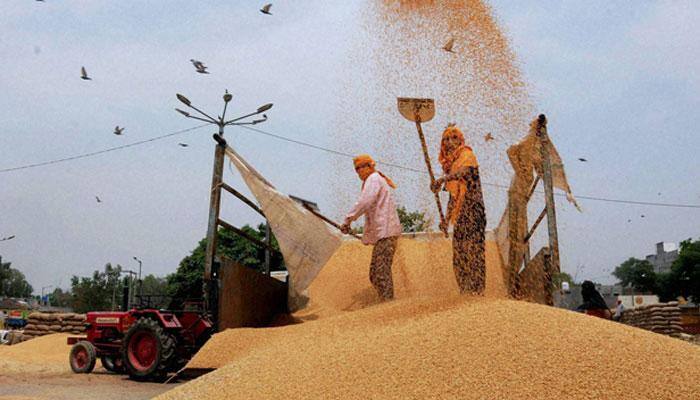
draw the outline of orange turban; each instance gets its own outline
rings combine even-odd
[[[461,130],[454,125],[449,125],[443,132],[441,142],[440,154],[438,159],[445,174],[449,173],[451,167],[455,160],[456,160],[465,148],[471,151],[471,148],[465,144],[464,136]],[[445,139],[455,134],[460,140],[461,145],[450,154],[447,153],[445,146]]]
[[[362,154],[353,158],[353,162],[356,169],[360,166],[367,166],[374,172],[378,172],[386,181],[389,186],[395,189],[397,185],[393,181],[381,172],[376,170],[375,167],[376,164],[372,157],[367,154]]]

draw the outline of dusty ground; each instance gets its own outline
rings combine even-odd
[[[109,373],[98,367],[92,374],[82,374],[64,373],[47,375],[43,374],[6,375],[0,372],[0,400],[78,400],[82,399],[123,400],[150,399],[177,386],[181,383],[156,383],[131,381],[126,376]]]
[[[148,399],[176,387],[180,383],[171,383],[167,384],[131,381],[126,376],[109,373],[103,368],[99,359],[92,374],[75,374],[71,371],[68,361],[70,346],[66,344],[67,334],[54,334],[36,338],[11,346],[0,346],[0,400],[91,399],[114,400]]]

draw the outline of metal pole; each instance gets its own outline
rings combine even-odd
[[[266,221],[265,228],[265,242],[267,246],[265,250],[265,266],[264,271],[265,275],[270,275],[270,268],[271,254],[269,248],[270,246],[271,248],[271,233],[270,228],[269,221]]]
[[[560,265],[556,219],[555,204],[553,194],[553,180],[551,168],[551,162],[548,151],[550,144],[546,127],[547,122],[545,117],[542,113],[538,119],[538,126],[537,135],[540,141],[540,150],[542,159],[543,177],[543,184],[545,192],[545,196],[547,215],[549,243],[551,258],[551,272],[560,273]]]

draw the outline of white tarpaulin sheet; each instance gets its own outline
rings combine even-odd
[[[238,154],[232,148],[226,147],[226,154],[230,160],[237,168],[245,182],[257,200],[267,219],[280,247],[289,276],[289,307],[292,312],[303,308],[308,300],[304,293],[310,284],[333,254],[341,244],[341,234],[286,195],[278,191],[259,173]]]

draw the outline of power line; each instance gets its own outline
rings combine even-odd
[[[577,195],[576,199],[583,199],[595,201],[616,203],[627,204],[677,208],[691,208],[700,209],[700,205],[688,204],[665,203],[615,199],[581,195]],[[278,135],[255,128],[247,126],[238,126],[242,128],[267,136],[323,151],[342,156],[354,158],[352,154],[324,147]],[[426,171],[388,162],[377,160],[377,163],[384,165],[418,173],[427,174]],[[483,185],[509,189],[509,186],[494,183],[482,182]],[[565,194],[555,193],[558,197],[565,197]],[[536,191],[540,193],[541,191]]]
[[[209,123],[200,125],[159,136],[144,140],[102,150],[59,159],[4,169],[0,169],[0,173],[9,172],[43,166],[85,158],[151,142],[195,130],[210,125]],[[689,208],[700,209],[700,205],[688,204],[666,203],[615,199],[581,195],[577,195],[576,198],[595,201],[639,205],[676,208]],[[353,154],[348,153],[324,147],[264,131],[259,129],[248,126],[238,126],[238,127],[281,140],[312,148],[329,153],[346,157],[353,158]],[[389,162],[377,160],[378,164],[423,174],[428,174],[425,171],[410,167]],[[496,187],[506,189],[510,188],[508,186],[494,183],[482,182],[483,185]],[[556,196],[565,197],[565,194],[555,193]]]
[[[140,141],[92,152],[64,158],[26,165],[4,169],[0,169],[0,173],[8,172],[26,169],[43,166],[89,157],[122,149],[139,145],[173,136],[194,130],[210,125],[211,124],[203,124],[198,126],[193,127],[177,131],[167,134]]]

